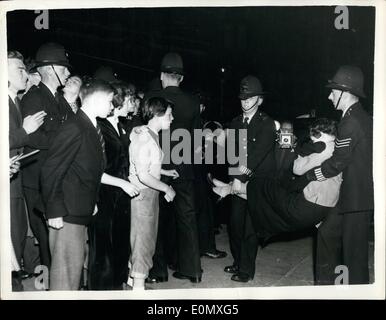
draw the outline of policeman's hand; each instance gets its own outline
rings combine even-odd
[[[24,118],[23,123],[23,127],[27,134],[30,134],[34,132],[42,125],[44,121],[44,117],[46,116],[46,112],[42,111],[41,111],[31,115],[30,115]]]
[[[53,228],[54,229],[59,229],[63,228],[63,218],[61,217],[56,218],[48,219],[48,223],[49,227]]]
[[[139,193],[139,189],[133,184],[125,180],[124,179],[121,183],[121,187],[123,191],[129,195],[130,197],[134,197],[138,195]]]
[[[317,179],[315,172],[315,169],[311,169],[304,174],[305,178],[303,178],[308,180],[306,181],[316,181]]]

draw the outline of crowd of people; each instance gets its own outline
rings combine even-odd
[[[307,139],[296,139],[290,122],[279,124],[261,109],[265,95],[261,82],[256,76],[250,75],[241,80],[239,97],[241,104],[241,113],[226,126],[216,121],[204,122],[200,115],[204,107],[198,96],[186,92],[180,88],[185,75],[183,60],[178,53],[168,52],[161,61],[160,76],[146,92],[140,91],[132,84],[119,79],[110,67],[100,67],[92,77],[74,74],[64,47],[56,43],[45,43],[38,49],[35,59],[27,63],[18,51],[8,51],[9,134],[10,162],[12,273],[12,286],[15,291],[23,290],[22,280],[36,275],[36,266],[45,266],[49,273],[49,290],[122,290],[128,286],[135,290],[143,290],[147,285],[168,281],[169,268],[175,278],[197,283],[202,281],[201,258],[222,259],[228,254],[217,249],[215,240],[216,212],[220,199],[229,196],[231,205],[227,228],[233,264],[223,267],[233,281],[247,282],[254,278],[258,247],[274,235],[318,226],[315,284],[335,284],[337,266],[347,266],[350,284],[369,284],[368,245],[373,207],[372,157],[372,121],[358,100],[364,97],[362,71],[357,67],[342,65],[326,86],[332,90],[329,98],[342,115],[340,123],[324,118],[317,119],[310,125]],[[178,140],[161,132],[171,133],[182,129],[189,133],[188,145],[193,146],[194,130],[205,129],[202,145],[182,156],[189,161],[176,161],[175,155],[186,140]],[[193,159],[207,160],[210,148],[218,151],[234,148],[239,161],[226,164],[216,162],[216,153],[204,166]]]

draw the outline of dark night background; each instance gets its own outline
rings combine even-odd
[[[209,106],[209,117],[227,121],[240,112],[240,103],[237,97],[240,79],[249,74],[254,74],[262,81],[264,89],[269,92],[263,105],[266,112],[278,120],[290,119],[316,108],[317,116],[337,116],[328,98],[329,91],[323,87],[341,64],[351,64],[361,67],[365,76],[365,91],[368,97],[363,103],[371,114],[373,107],[373,78],[375,9],[371,7],[349,7],[349,30],[337,30],[334,26],[335,15],[333,6],[326,7],[244,7],[222,8],[138,8],[49,10],[49,30],[38,30],[34,28],[34,20],[38,15],[31,11],[16,11],[8,13],[8,48],[19,50],[26,57],[33,57],[38,47],[44,42],[53,41],[61,43],[67,50],[75,73],[92,75],[99,65],[109,65],[113,67],[121,79],[132,82],[145,91],[150,80],[159,75],[159,66],[163,55],[169,51],[179,52],[183,58],[186,72],[183,87],[191,91],[200,90],[210,97]],[[225,73],[219,72],[223,66]]]

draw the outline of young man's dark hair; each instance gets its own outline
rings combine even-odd
[[[114,94],[116,91],[108,82],[101,80],[91,80],[89,81],[84,83],[81,88],[80,91],[80,98],[82,102],[89,96],[97,92],[102,92],[109,93],[113,92]]]

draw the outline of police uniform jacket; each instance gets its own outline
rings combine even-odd
[[[25,149],[25,152],[29,152],[36,149],[41,149],[42,151],[30,157],[25,162],[25,166],[23,174],[23,185],[30,188],[37,190],[39,189],[39,176],[42,165],[46,156],[47,150],[59,127],[67,118],[74,115],[66,102],[61,100],[65,99],[60,94],[53,95],[46,85],[45,86],[41,81],[38,86],[33,86],[23,97],[21,104],[21,111],[24,119],[27,116],[43,110],[48,114],[45,116],[44,123],[35,132],[30,134],[28,143]]]
[[[162,97],[170,101],[174,104],[173,113],[174,120],[171,124],[170,131],[170,136],[172,136],[173,132],[178,129],[186,129],[190,134],[190,152],[189,163],[174,164],[170,156],[174,147],[182,141],[181,137],[179,141],[169,141],[170,145],[170,153],[165,147],[164,132],[160,136],[160,142],[165,155],[164,160],[163,169],[168,170],[176,169],[180,175],[180,179],[194,179],[193,165],[192,164],[194,160],[193,155],[193,144],[194,129],[200,129],[200,115],[199,98],[185,92],[178,87],[174,86],[170,86],[160,90],[154,91],[147,94],[145,98],[148,98],[156,96]]]
[[[320,166],[311,171],[311,179],[322,181],[327,178],[335,176],[342,172],[343,174],[343,179],[338,207],[341,213],[353,213],[373,210],[373,190],[372,167],[372,121],[369,115],[365,112],[360,103],[356,103],[348,109],[338,125],[338,131],[335,143],[335,149],[331,158],[327,160]]]
[[[247,126],[243,123],[243,116],[242,114],[232,120],[229,129],[235,129],[235,134],[234,139],[228,134],[228,144],[234,141],[236,154],[240,156],[245,155],[248,171],[242,170],[239,175],[231,175],[231,177],[240,179],[243,183],[253,176],[264,177],[269,177],[274,175],[276,168],[274,152],[276,133],[274,122],[266,113],[258,110],[254,115]],[[239,129],[244,129],[247,128],[247,137],[243,137],[239,140]],[[232,167],[238,167],[240,164],[231,164]],[[242,154],[237,153],[239,149]],[[239,143],[241,143],[240,149],[239,147]]]

